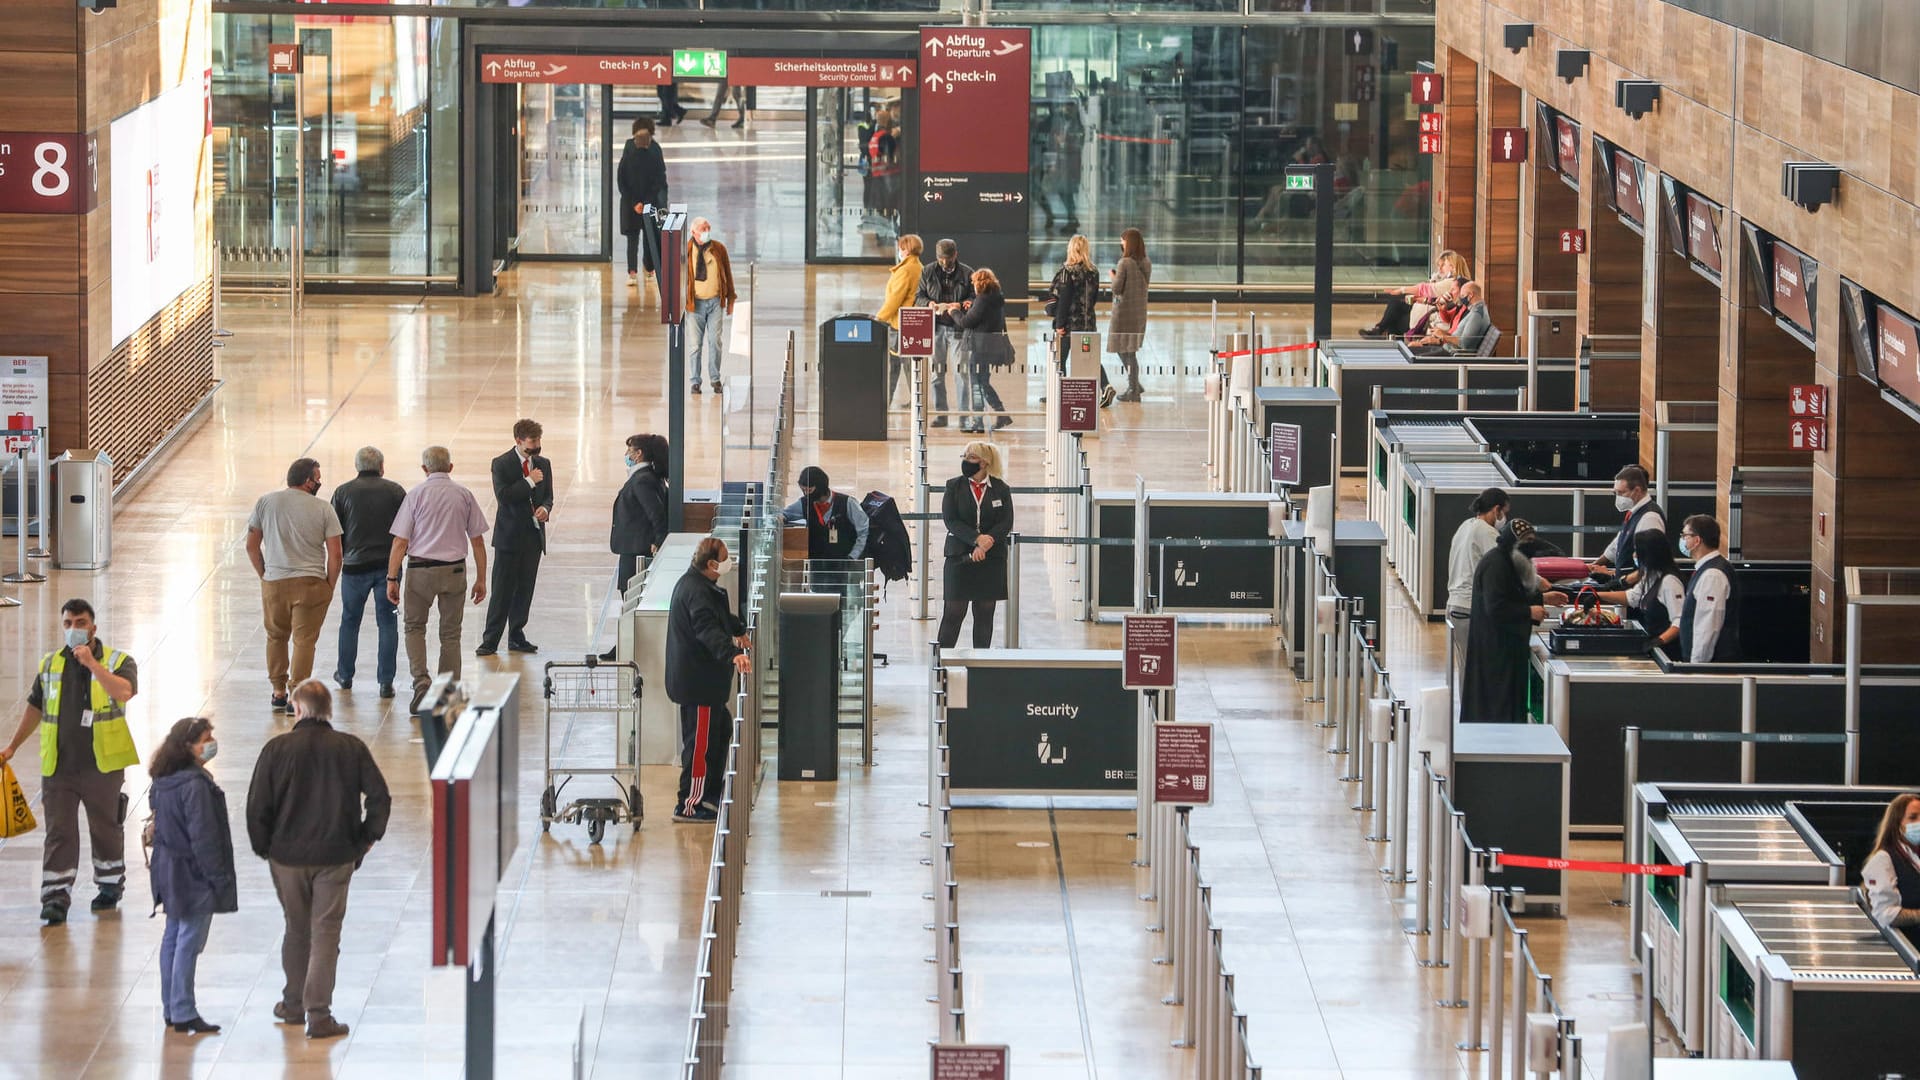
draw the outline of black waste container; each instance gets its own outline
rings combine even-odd
[[[829,318],[820,324],[818,344],[819,368],[820,437],[825,440],[884,441],[887,437],[887,373],[891,327],[865,313],[846,313]]]
[[[779,598],[780,655],[779,660],[780,693],[777,775],[779,780],[837,781],[838,745],[838,713],[841,625],[841,598],[838,594],[782,593]]]

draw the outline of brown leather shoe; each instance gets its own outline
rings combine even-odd
[[[289,1005],[284,1002],[278,1002],[272,1008],[272,1013],[277,1023],[286,1024],[304,1024],[304,1011],[300,1005]]]
[[[333,1038],[346,1035],[349,1031],[349,1026],[336,1020],[330,1015],[322,1015],[317,1017],[309,1018],[306,1028],[306,1035],[309,1040]]]

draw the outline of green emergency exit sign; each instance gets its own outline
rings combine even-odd
[[[727,53],[722,50],[692,49],[674,49],[673,54],[673,72],[677,78],[727,78]]]
[[[1312,172],[1304,171],[1300,172],[1288,172],[1285,177],[1285,190],[1310,192],[1315,190],[1315,178]]]

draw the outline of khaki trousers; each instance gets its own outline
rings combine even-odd
[[[285,926],[282,948],[284,984],[282,1002],[291,1008],[304,1010],[307,1016],[329,1015],[335,985],[341,933],[354,863],[327,866],[294,866],[270,860],[270,873],[283,911]]]
[[[323,577],[298,577],[261,583],[268,672],[275,696],[284,695],[290,685],[297,685],[311,677],[316,644],[333,597],[333,586]]]
[[[426,688],[431,680],[426,661],[426,625],[433,610],[437,605],[439,617],[438,635],[439,644],[437,672],[459,677],[463,611],[468,591],[464,565],[410,567],[405,570],[403,588],[403,624],[405,645],[413,687],[417,691]]]

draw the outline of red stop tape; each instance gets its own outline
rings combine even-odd
[[[1252,355],[1266,355],[1307,350],[1316,347],[1316,341],[1297,344],[1264,348],[1256,350],[1245,350],[1223,351],[1216,354],[1219,358],[1229,358]]]
[[[1645,864],[1564,859],[1524,855],[1515,855],[1502,852],[1495,855],[1495,863],[1499,866],[1598,873],[1680,877],[1686,874],[1685,867],[1666,864]]]

